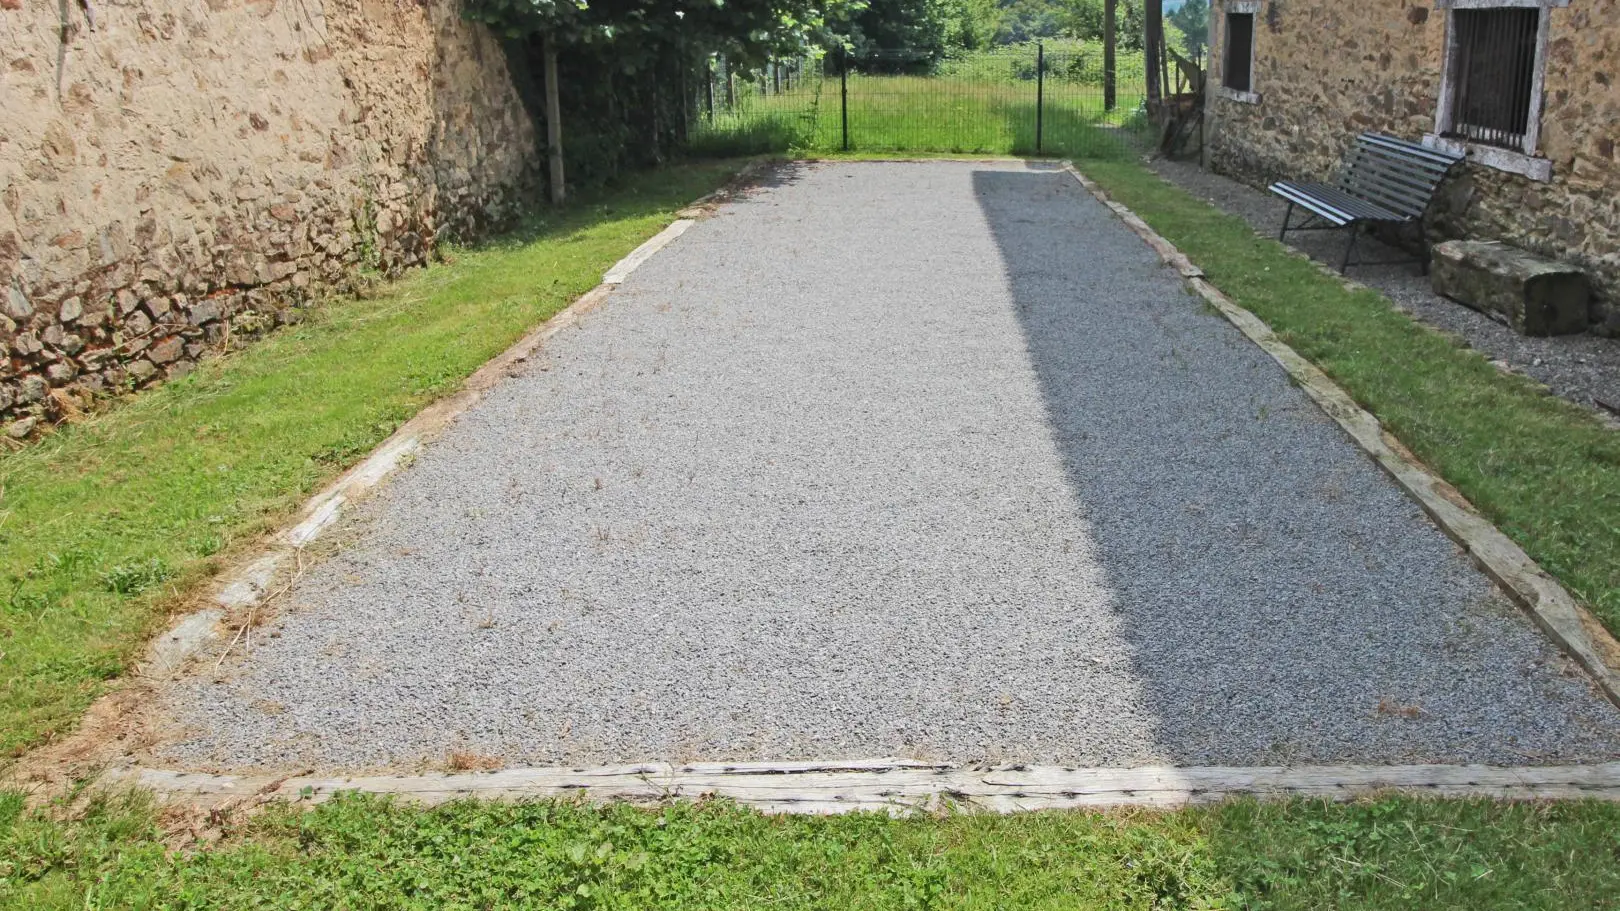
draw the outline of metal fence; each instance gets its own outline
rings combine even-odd
[[[758,71],[739,72],[717,58],[694,104],[691,143],[696,151],[743,153],[775,151],[816,152],[846,151],[1037,155],[1091,158],[1136,156],[1151,143],[1154,133],[1144,113],[1140,63],[1116,73],[1114,97],[1108,98],[1101,51],[1031,45],[938,58],[908,51],[871,52],[853,60],[835,56],[774,62]]]
[[[1541,14],[1538,9],[1458,9],[1454,16],[1455,32],[1453,37],[1457,66],[1452,135],[1513,150],[1523,147],[1531,115],[1536,56]]]

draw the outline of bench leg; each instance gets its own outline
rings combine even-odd
[[[1430,251],[1427,239],[1426,230],[1420,215],[1416,223],[1420,250],[1419,255],[1421,275],[1428,276],[1430,272]]]
[[[1360,230],[1358,225],[1352,224],[1349,228],[1350,236],[1341,265],[1341,275],[1346,274],[1352,258],[1357,246]]]
[[[1284,217],[1281,230],[1279,234],[1279,241],[1285,241],[1286,235],[1294,208],[1295,204],[1289,201]]]

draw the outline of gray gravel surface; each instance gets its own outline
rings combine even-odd
[[[1587,334],[1549,338],[1527,338],[1481,313],[1435,294],[1427,277],[1414,266],[1351,267],[1350,277],[1381,291],[1405,311],[1425,323],[1463,338],[1468,344],[1501,366],[1539,381],[1564,398],[1593,410],[1609,422],[1620,418],[1620,388],[1620,341]],[[1245,220],[1260,233],[1275,238],[1287,205],[1270,193],[1199,168],[1196,163],[1161,160],[1152,165],[1159,174],[1189,192]],[[1289,236],[1290,245],[1325,263],[1340,263],[1346,239],[1340,232],[1306,232]],[[1399,258],[1408,255],[1368,239],[1361,255],[1374,260]]]
[[[943,760],[1094,764],[1591,760],[1620,757],[1620,716],[1258,350],[1190,295],[1153,253],[1063,173],[1039,166],[946,163],[805,165],[702,222],[635,274],[602,310],[554,340],[347,523],[349,545],[305,574],[277,628],[222,677],[186,681],[170,694],[176,721],[189,731],[152,759],[193,768],[432,767],[460,749],[514,764],[591,764],[638,760],[845,758],[896,755]]]

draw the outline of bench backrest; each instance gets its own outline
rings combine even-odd
[[[1383,134],[1367,133],[1359,136],[1347,160],[1340,182],[1340,188],[1350,194],[1410,218],[1421,218],[1449,170],[1463,159],[1462,155],[1430,148]]]

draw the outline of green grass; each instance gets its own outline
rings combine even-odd
[[[1620,632],[1620,433],[1606,428],[1593,415],[1522,378],[1504,375],[1464,344],[1414,322],[1374,290],[1352,290],[1272,240],[1258,237],[1245,222],[1194,198],[1136,164],[1097,162],[1084,164],[1085,171],[1201,266],[1215,285],[1265,321],[1289,344],[1328,373],[1392,432],[1589,606],[1610,630]]]
[[[373,299],[338,301],[310,312],[306,321],[162,388],[141,394],[84,423],[65,427],[34,447],[0,456],[0,754],[11,754],[68,729],[107,680],[121,674],[163,615],[233,552],[289,514],[307,495],[358,459],[428,402],[454,390],[474,369],[599,281],[602,271],[664,225],[675,210],[715,187],[736,168],[712,162],[649,173],[478,249],[450,250],[452,261],[414,272]]]
[[[0,905],[19,908],[221,908],[972,909],[1549,909],[1620,908],[1620,805],[1593,803],[1539,805],[1393,799],[1338,805],[1304,801],[1264,805],[1248,802],[1180,812],[1054,813],[998,816],[779,818],[720,804],[593,808],[573,803],[457,804],[426,811],[352,795],[307,811],[279,807],[231,829],[212,847],[167,851],[150,798],[137,794],[99,798],[73,823],[23,808],[19,796],[0,794]]]
[[[25,809],[21,795],[0,792],[0,906],[26,908],[886,908],[1620,909],[1620,806],[1590,802],[1545,805],[1391,798],[1350,804],[1241,802],[1171,813],[1047,813],[1013,816],[770,818],[718,803],[649,810],[556,803],[409,808],[350,796],[308,811],[281,807],[229,828],[219,843],[173,851],[149,795],[98,797],[82,812]],[[470,371],[597,281],[602,270],[733,169],[719,163],[668,169],[408,278],[372,300],[337,302],[249,349],[0,460],[0,559],[8,584],[0,609],[0,747],[13,752],[66,728],[185,592],[431,399],[453,390]],[[1620,434],[1398,313],[1378,294],[1352,290],[1134,164],[1089,160],[1084,169],[1202,265],[1212,280],[1331,374],[1615,627],[1620,623]],[[907,153],[1009,154],[1008,148],[940,148],[903,135]],[[999,108],[979,128],[996,143],[1018,135]]]
[[[1034,154],[1037,149],[1037,101],[1034,81],[936,76],[880,76],[851,74],[848,83],[848,114],[851,152],[882,152],[1019,155]],[[813,80],[785,95],[761,95],[751,86],[741,86],[732,109],[718,114],[713,123],[700,123],[693,138],[693,148],[700,153],[753,154],[779,153],[818,154],[843,151],[843,112],[840,84],[835,76],[819,82]],[[1139,110],[1143,94],[1140,85],[1122,85],[1115,111],[1103,111],[1100,87],[1076,80],[1054,77],[1047,80],[1039,146],[1045,155],[1128,160],[1144,145],[1146,128]]]

